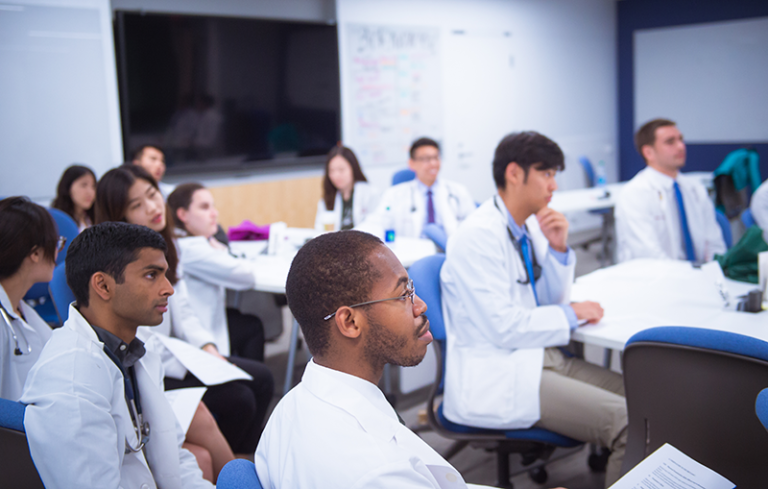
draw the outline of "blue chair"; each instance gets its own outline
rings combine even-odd
[[[436,398],[443,394],[444,382],[444,368],[446,356],[446,336],[442,308],[439,274],[446,255],[438,254],[419,260],[409,268],[409,275],[413,279],[418,295],[427,304],[431,331],[438,364],[436,379],[432,387],[427,404],[429,423],[435,432],[456,442],[444,457],[449,459],[469,444],[479,445],[485,448],[490,446],[497,454],[498,487],[510,487],[510,475],[509,458],[510,453],[520,453],[523,458],[523,465],[528,465],[539,459],[547,459],[556,447],[576,447],[583,443],[541,428],[535,428],[516,430],[495,430],[478,428],[455,424],[443,416],[442,403],[435,410]],[[546,482],[547,474],[543,466],[529,471],[532,479],[540,483]]]
[[[256,472],[255,464],[249,460],[241,459],[235,459],[225,465],[219,474],[216,485],[217,489],[263,489]]]
[[[725,244],[728,250],[732,245],[732,233],[729,221],[725,214],[718,210],[715,210],[717,222],[721,229]]]
[[[761,390],[758,395],[755,402],[755,410],[758,418],[762,424],[765,429],[768,430],[768,388]]]
[[[658,327],[642,331],[629,338],[623,356],[623,368],[629,420],[627,446],[622,471],[626,472],[663,444],[669,443],[699,462],[724,476],[739,487],[764,487],[768,476],[768,466],[765,462],[765,455],[768,451],[768,438],[757,417],[753,415],[756,396],[765,388],[768,377],[768,343],[758,339],[724,331],[684,327]]]
[[[442,251],[446,251],[447,239],[447,235],[444,229],[436,224],[432,223],[425,225],[423,229],[424,234],[436,244]]]
[[[66,278],[66,273],[65,262],[55,268],[51,282],[48,285],[50,296],[60,322],[63,325],[68,318],[69,305],[76,300],[74,295],[67,283]]]
[[[750,208],[746,208],[741,214],[741,220],[745,227],[745,228],[749,228],[754,225],[756,224]]]
[[[35,467],[30,454],[24,428],[24,419],[25,405],[18,402],[0,398],[0,471],[3,487],[10,487],[44,489],[44,486]]]
[[[392,186],[402,183],[413,180],[415,177],[415,172],[407,168],[395,173],[392,178]]]
[[[59,253],[56,261],[57,265],[64,263],[69,246],[74,239],[79,233],[79,229],[75,221],[66,213],[58,209],[52,208],[47,209],[53,218],[57,225],[59,235],[67,238],[67,241],[64,247]]]

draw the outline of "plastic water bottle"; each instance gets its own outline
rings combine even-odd
[[[603,187],[607,184],[606,177],[606,172],[605,163],[603,160],[599,160],[596,170],[596,185],[599,187]]]
[[[385,218],[385,224],[384,237],[386,243],[394,243],[396,238],[395,234],[394,223],[394,217],[391,212],[390,207],[386,207]]]

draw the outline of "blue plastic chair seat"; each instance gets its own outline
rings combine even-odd
[[[542,428],[534,428],[515,430],[496,430],[471,427],[454,423],[446,418],[443,413],[443,406],[441,402],[437,411],[437,416],[444,428],[452,432],[464,434],[495,435],[502,435],[506,438],[512,440],[522,440],[550,444],[555,446],[569,448],[578,446],[583,443],[570,438],[550,431]]]
[[[21,432],[25,432],[24,424],[23,424],[25,409],[25,405],[19,402],[6,399],[0,399],[0,427],[10,429]]]
[[[768,388],[761,390],[756,399],[756,413],[761,422],[764,427],[768,430]]]
[[[263,489],[256,471],[255,464],[249,460],[241,459],[236,459],[227,463],[223,468],[219,474],[216,487],[219,489]]]

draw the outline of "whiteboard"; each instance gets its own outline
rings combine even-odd
[[[768,17],[754,19],[635,31],[634,43],[635,129],[651,119],[662,117],[675,120],[688,141],[700,143],[735,143],[768,141],[768,93],[765,86],[768,79]]]
[[[354,117],[351,126],[354,130],[346,136],[345,144],[354,148],[359,159],[364,166],[403,164],[407,161],[410,145],[416,138],[427,136],[440,141],[442,137],[442,98],[439,47],[439,29],[430,27],[406,27],[360,24],[347,24],[345,53],[347,65],[345,84],[350,95],[351,110],[344,112]]]

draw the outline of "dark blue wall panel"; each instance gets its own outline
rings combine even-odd
[[[619,174],[621,180],[629,180],[646,165],[634,148],[633,137],[634,128],[633,41],[634,30],[725,21],[749,18],[768,16],[768,0],[622,0],[617,2],[618,28],[618,85],[619,135]],[[746,141],[742,144],[689,144],[686,171],[704,170],[709,171],[714,170],[728,152],[748,145],[753,142]],[[761,156],[761,173],[764,179],[768,174],[768,144],[751,144]],[[685,127],[680,127],[681,131],[685,134]]]

